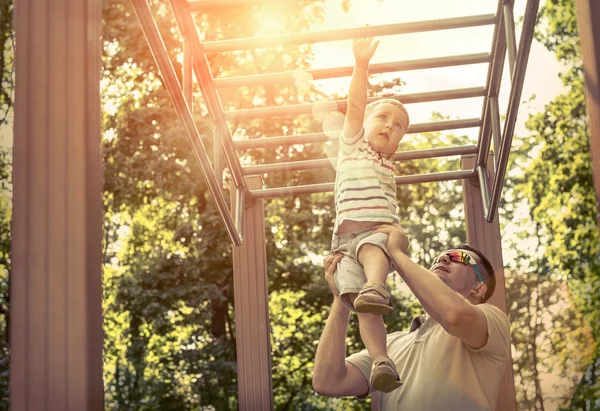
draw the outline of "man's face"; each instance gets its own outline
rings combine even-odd
[[[436,259],[430,270],[435,275],[439,278],[449,287],[456,292],[466,297],[468,296],[472,289],[480,283],[475,270],[472,265],[462,263],[458,261],[454,261],[450,251],[457,251],[470,255],[478,265],[480,272],[483,268],[482,265],[476,253],[466,250],[451,250],[441,253]]]
[[[401,139],[406,132],[408,120],[406,115],[403,110],[395,105],[388,103],[380,103],[373,107],[367,116],[364,123],[366,139],[377,152],[390,156],[394,154]]]

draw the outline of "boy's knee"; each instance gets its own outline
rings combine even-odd
[[[385,258],[385,254],[381,248],[377,246],[372,244],[366,243],[361,246],[358,251],[357,255],[359,263],[363,264],[363,259],[371,259],[379,257]]]

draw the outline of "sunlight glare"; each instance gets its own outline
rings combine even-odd
[[[286,28],[285,25],[285,20],[277,13],[269,12],[271,13],[256,13],[255,18],[256,36],[265,36],[284,33]]]
[[[311,88],[313,84],[313,78],[312,74],[306,71],[302,70],[294,70],[293,76],[295,80],[295,84],[297,88],[301,91],[305,91]]]

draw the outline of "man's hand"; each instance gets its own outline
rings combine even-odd
[[[362,39],[355,39],[353,43],[353,52],[355,57],[356,65],[365,67],[369,65],[369,63],[375,52],[379,44],[379,40],[373,42],[373,38],[366,38]]]
[[[337,253],[339,254],[331,254],[326,257],[324,261],[325,273],[325,278],[334,296],[339,296],[339,293],[336,287],[334,279],[334,275],[336,270],[337,264],[341,259],[344,255]]]
[[[390,253],[394,250],[399,250],[406,255],[408,247],[408,238],[405,232],[401,226],[397,224],[392,225],[383,225],[378,228],[377,232],[387,233],[389,236],[387,244],[387,248]]]

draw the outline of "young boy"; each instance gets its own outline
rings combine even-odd
[[[367,105],[367,77],[369,63],[379,43],[370,38],[354,40],[353,48],[355,63],[348,98],[348,106],[342,133],[340,138],[335,189],[335,201],[337,216],[333,232],[332,252],[339,252],[344,255],[338,264],[335,279],[341,302],[350,309],[357,312],[361,337],[373,361],[370,384],[374,389],[383,392],[390,392],[401,385],[395,364],[387,355],[385,326],[381,315],[391,312],[390,295],[385,285],[387,275],[392,272],[391,259],[386,249],[387,234],[373,232],[382,224],[394,224],[399,222],[396,212],[396,193],[394,156],[399,143],[407,129],[409,122],[408,113],[402,104],[393,99],[382,99]]]

